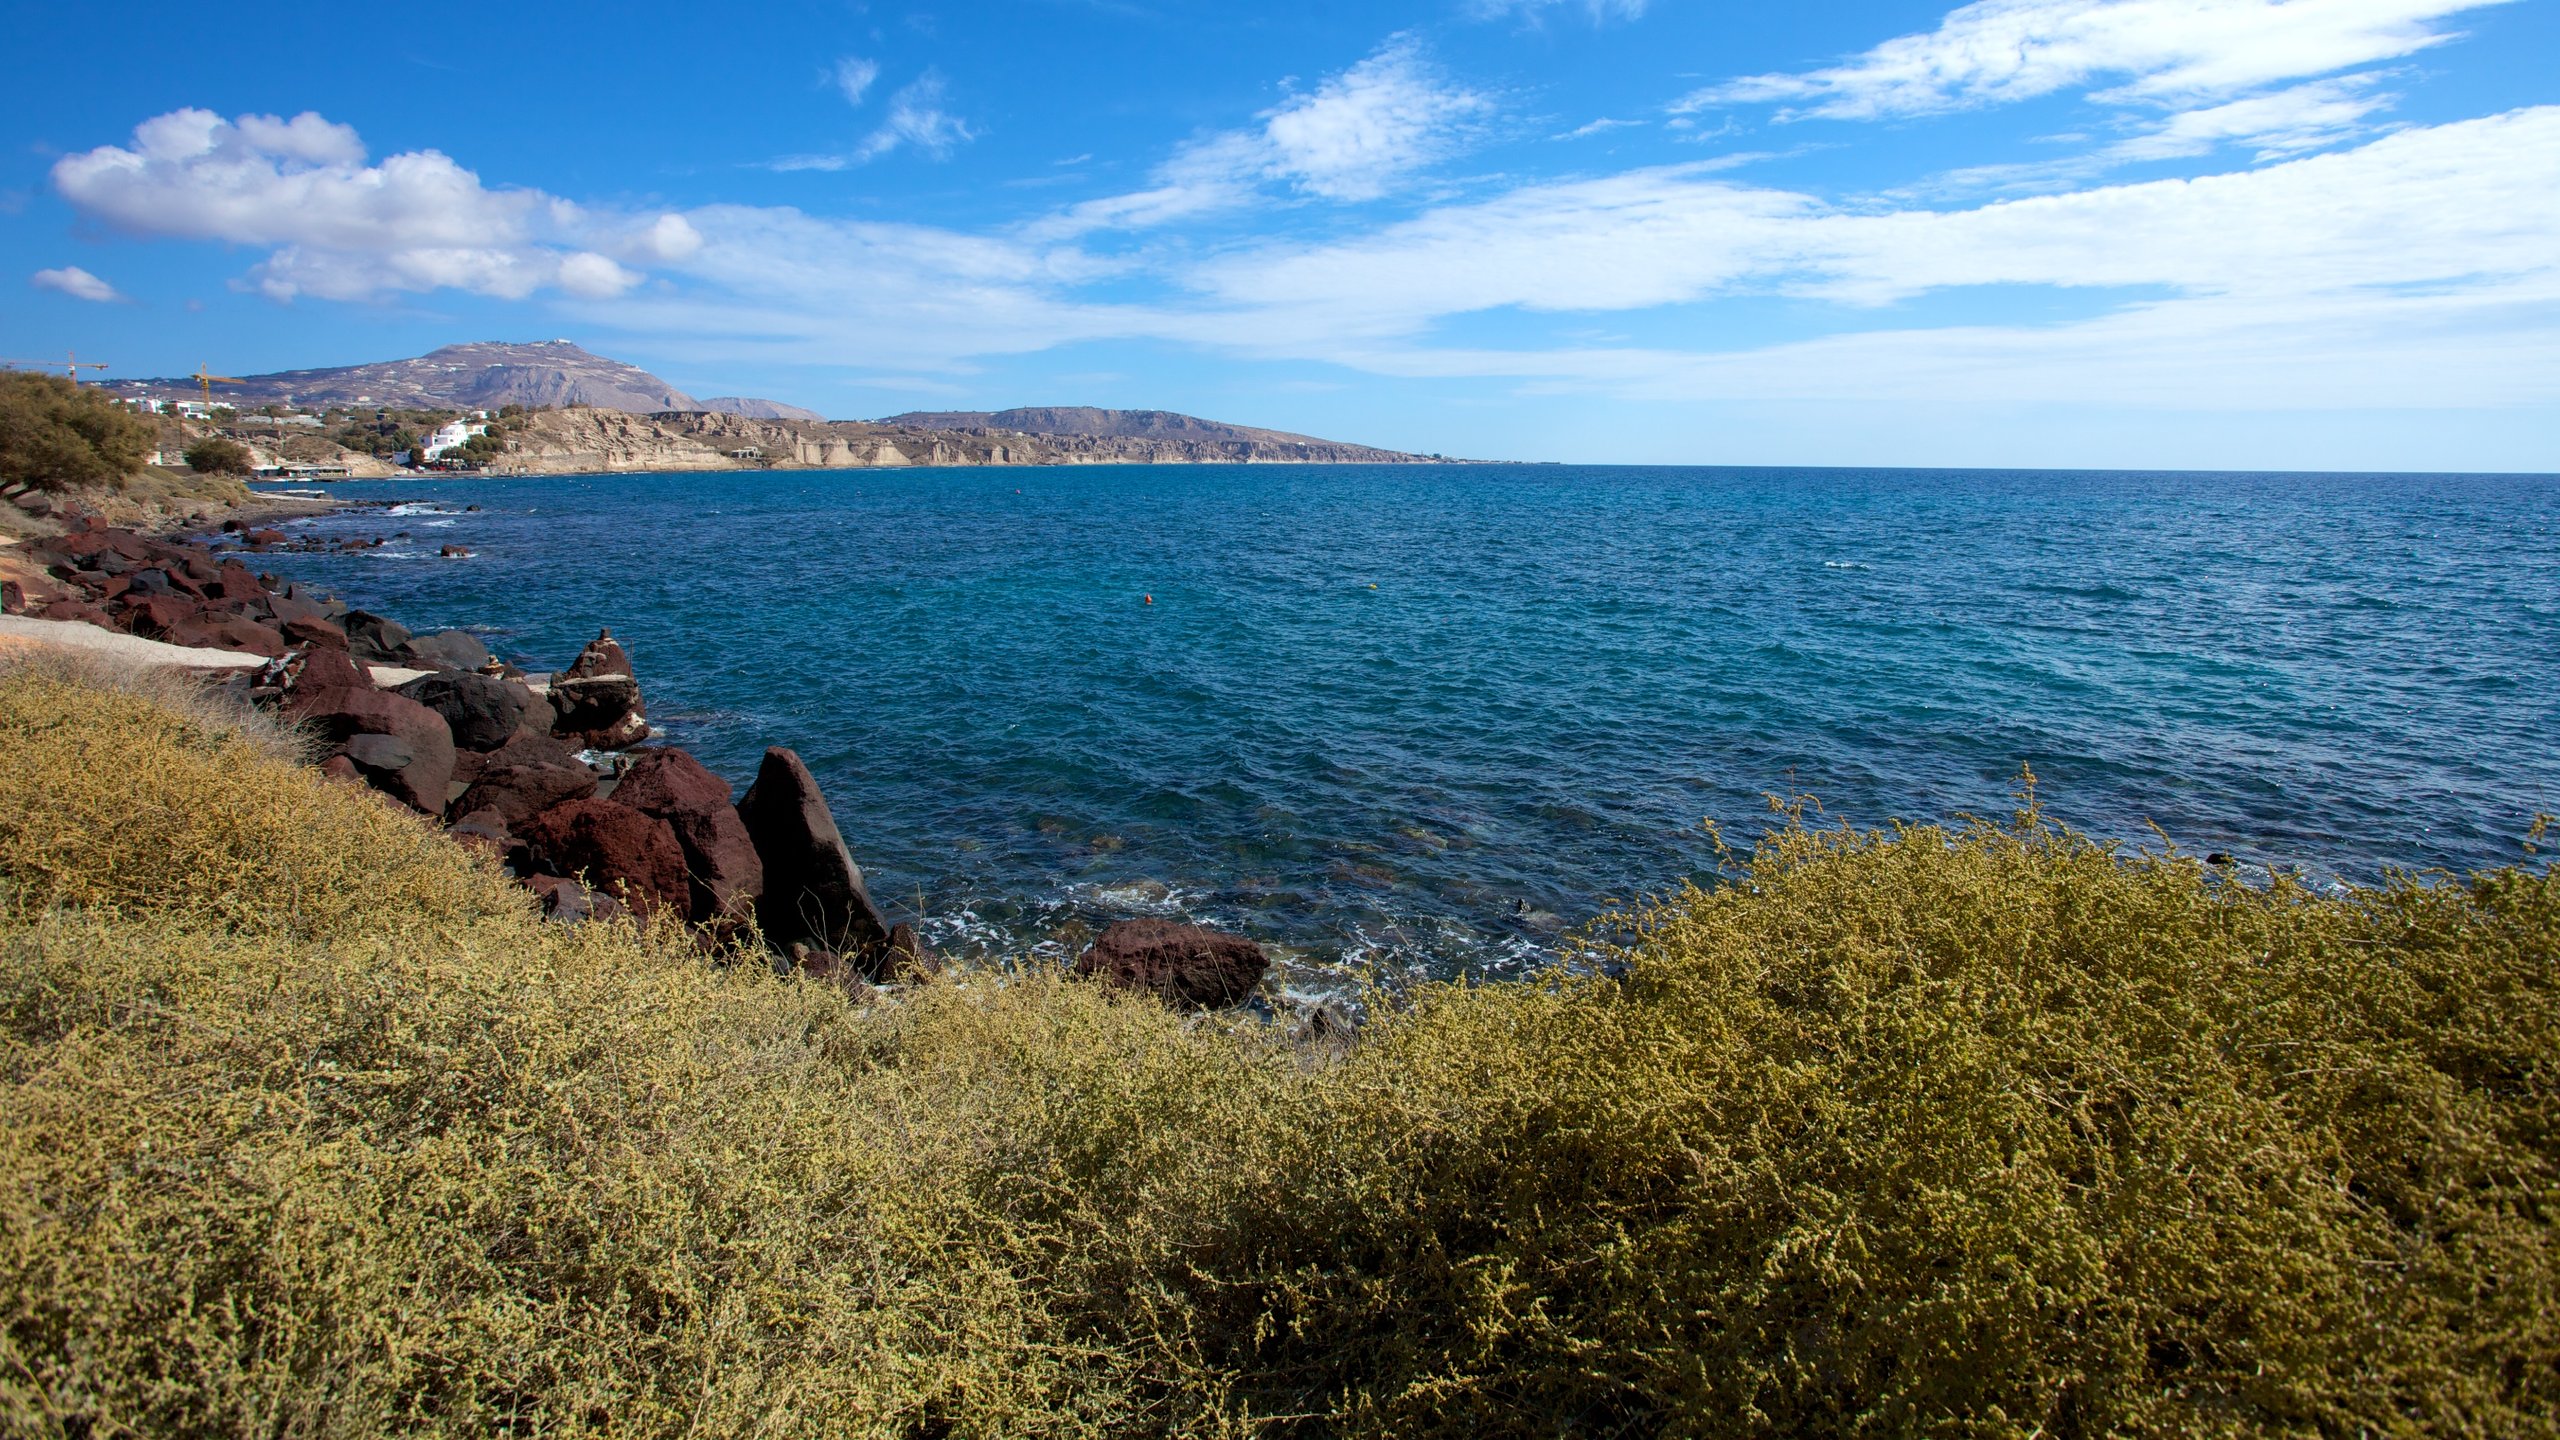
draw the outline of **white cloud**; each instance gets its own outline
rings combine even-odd
[[[1785,115],[1856,119],[1928,114],[2028,99],[2107,80],[2115,83],[2099,100],[2187,105],[2409,55],[2456,37],[2437,23],[2448,16],[2509,0],[1980,0],[1951,12],[1934,32],[1898,37],[1833,67],[1802,73],[1747,77],[1696,92],[1675,107],[1684,111],[1740,103],[1789,102]]]
[[[81,267],[66,266],[39,270],[30,277],[30,284],[38,288],[50,290],[84,301],[103,303],[121,302],[126,298],[106,281]]]
[[[1460,143],[1467,127],[1492,108],[1484,97],[1443,82],[1423,58],[1416,42],[1398,36],[1362,62],[1269,114],[1263,131],[1268,147],[1265,171],[1311,194],[1334,200],[1375,199],[1397,180],[1444,157]]]
[[[1232,303],[1421,318],[1507,306],[1546,310],[1611,310],[1681,303],[1748,286],[1874,305],[1940,288],[2000,284],[2076,287],[2166,286],[2192,290],[2285,293],[2560,270],[2560,106],[2540,107],[2474,121],[2403,131],[2361,148],[2232,174],[2114,186],[1951,211],[1846,212],[1801,194],[1703,179],[1696,167],[1664,167],[1593,181],[1527,188],[1490,202],[1441,208],[1358,241],[1317,247],[1273,247],[1220,261],[1199,272],[1205,290]]]
[[[880,74],[880,67],[876,62],[853,55],[847,55],[837,59],[830,72],[831,81],[850,105],[861,106],[867,93]]]
[[[1645,122],[1604,117],[1587,123],[1572,130],[1557,134],[1549,138],[1557,140],[1568,140],[1585,138],[1618,129],[1638,127]]]
[[[273,298],[362,299],[391,291],[457,288],[517,299],[549,285],[591,295],[629,273],[600,251],[620,252],[627,259],[673,258],[664,247],[683,248],[683,231],[666,225],[592,213],[570,202],[532,189],[488,189],[476,175],[437,151],[404,152],[368,165],[357,132],[308,112],[288,120],[254,114],[231,122],[202,109],[183,109],[142,122],[130,147],[106,146],[61,158],[51,172],[57,191],[82,212],[133,233],[273,247],[271,256],[253,272],[255,285]]]
[[[2318,81],[2208,107],[2174,113],[2148,131],[2106,147],[2101,156],[2114,161],[2145,161],[2207,154],[2227,143],[2252,147],[2263,160],[2330,146],[2358,134],[2368,116],[2391,105],[2394,97],[2374,89],[2371,76],[2350,76]]]
[[[1541,23],[1548,11],[1559,8],[1577,9],[1585,13],[1592,23],[1599,24],[1612,20],[1635,20],[1641,18],[1648,7],[1648,0],[1464,0],[1460,10],[1470,18],[1483,21],[1512,19],[1531,24]]]
[[[1266,184],[1278,184],[1321,199],[1349,202],[1377,199],[1397,183],[1464,148],[1479,122],[1494,109],[1491,100],[1442,78],[1411,37],[1399,35],[1355,65],[1259,116],[1258,128],[1215,133],[1185,144],[1154,172],[1146,189],[1082,203],[1030,226],[1028,233],[1041,238],[1062,238],[1100,229],[1147,229],[1245,204]]]
[[[902,146],[912,146],[938,160],[947,158],[955,147],[976,137],[968,125],[942,108],[946,86],[938,72],[929,70],[893,95],[885,122],[860,145],[856,158],[865,161],[880,157]]]

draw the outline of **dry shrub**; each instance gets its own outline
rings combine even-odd
[[[2547,871],[2333,896],[2223,884],[2184,859],[2125,861],[2037,822],[1883,836],[1782,831],[1737,882],[1642,914],[1626,980],[1430,989],[1376,1023],[1346,1058],[1313,1067],[1264,1036],[1182,1018],[1043,969],[931,986],[880,1009],[625,926],[546,927],[502,878],[374,801],[135,697],[21,672],[0,687],[0,1427],[31,1435],[533,1433],[981,1436],[1109,1434],[2552,1434],[2560,1396],[2560,1287],[2553,1252],[2560,886]]]

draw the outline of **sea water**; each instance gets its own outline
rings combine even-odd
[[[603,626],[624,643],[666,736],[743,786],[767,745],[793,746],[815,771],[879,901],[948,949],[994,956],[1063,947],[1079,929],[1137,913],[1191,917],[1269,941],[1306,971],[1509,974],[1550,962],[1564,933],[1607,908],[1714,875],[1707,821],[1747,848],[1778,799],[1856,826],[2008,814],[2029,765],[2048,814],[2107,839],[2369,882],[2389,869],[2513,864],[2536,813],[2560,809],[2560,479],[2549,477],[1612,468],[1545,465],[994,468],[385,481],[332,486],[337,497],[410,502],[300,523],[324,537],[408,534],[363,553],[275,556],[272,567],[420,630],[464,626],[528,669],[557,669]]]

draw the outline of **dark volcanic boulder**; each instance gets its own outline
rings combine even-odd
[[[280,657],[288,648],[281,634],[272,628],[240,616],[214,617],[208,616],[179,622],[169,627],[163,637],[168,643],[194,648],[205,648],[258,655],[270,658]]]
[[[297,647],[314,647],[345,651],[348,645],[347,637],[339,627],[324,619],[307,619],[297,618],[283,621],[278,628],[288,644]]]
[[[483,810],[492,812],[512,831],[535,815],[568,801],[594,797],[596,773],[571,759],[558,759],[530,754],[510,755],[511,746],[484,759],[466,792],[455,801],[455,813],[469,815]]]
[[[410,632],[395,621],[362,610],[351,610],[339,621],[348,638],[350,650],[360,659],[373,663],[394,664],[400,661],[400,648],[410,640]]]
[[[530,864],[540,873],[575,877],[637,909],[685,916],[689,903],[689,888],[683,854],[670,825],[617,802],[590,798],[563,802],[512,828],[526,849]]]
[[[527,686],[462,670],[428,675],[399,686],[395,691],[436,711],[448,722],[458,749],[489,752],[503,746],[517,733],[534,698]]]
[[[448,726],[437,713],[403,696],[366,687],[296,685],[286,700],[286,716],[306,724],[357,766],[371,784],[425,814],[440,816],[444,813],[455,754]]]
[[[490,653],[478,639],[461,630],[446,630],[410,639],[402,648],[402,652],[415,668],[474,671],[490,662]]]
[[[611,799],[669,823],[681,844],[692,879],[692,915],[699,922],[744,915],[764,890],[764,869],[756,849],[732,802],[729,785],[686,752],[674,748],[643,751],[619,779]]]
[[[373,684],[369,671],[356,664],[343,648],[315,647],[303,652],[299,660],[290,663],[284,688],[316,690],[335,688],[371,689]]]
[[[303,593],[270,594],[268,601],[269,610],[275,621],[280,625],[299,620],[327,622],[331,619],[325,605]],[[297,592],[302,587],[293,587]]]
[[[1115,922],[1101,933],[1077,963],[1078,974],[1103,977],[1124,988],[1146,990],[1177,1006],[1215,1008],[1235,1004],[1251,993],[1265,972],[1269,961],[1252,941],[1207,928],[1163,919],[1140,919]]]
[[[121,611],[121,626],[128,632],[145,638],[162,639],[177,625],[200,618],[203,612],[200,605],[191,599],[175,595],[147,595],[127,600]]]
[[[738,812],[763,866],[765,885],[757,915],[767,937],[780,947],[800,941],[854,958],[868,974],[878,975],[888,964],[890,928],[872,902],[864,882],[809,771],[793,750],[776,746],[768,750],[756,779],[738,805]]]
[[[548,697],[556,712],[553,734],[594,749],[622,749],[639,743],[648,736],[644,702],[623,650],[607,631],[583,649],[576,661],[552,681]]]

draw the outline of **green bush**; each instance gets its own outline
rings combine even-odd
[[[23,483],[54,491],[83,486],[120,485],[143,466],[154,445],[152,427],[98,390],[77,386],[65,378],[30,372],[0,370],[0,482]]]
[[[183,450],[183,458],[191,470],[207,474],[246,475],[253,471],[253,458],[249,449],[236,442],[213,435],[194,440]]]
[[[937,982],[876,1006],[630,926],[550,927],[503,877],[371,795],[290,766],[249,727],[25,669],[0,680],[0,1419],[10,1434],[1221,1435],[2553,1435],[2559,1406],[2560,882],[2546,869],[2337,894],[2226,883],[2184,858],[2123,859],[2037,820],[1878,834],[1778,831],[1734,882],[1632,916],[1626,979],[1426,988],[1388,1006],[1345,1053],[1298,1051],[1247,1019],[1195,1021],[1038,967]]]

